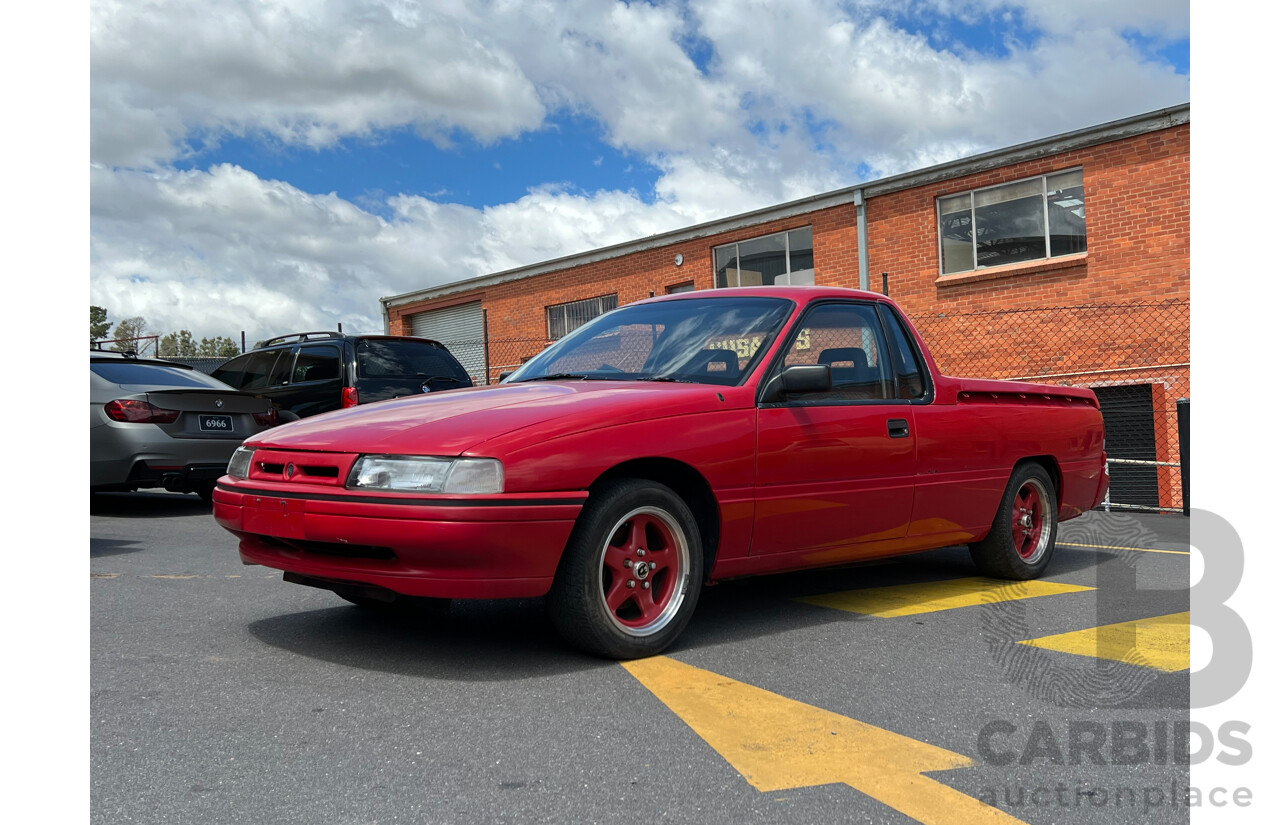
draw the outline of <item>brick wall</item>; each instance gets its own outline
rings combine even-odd
[[[889,272],[891,295],[909,314],[979,311],[1012,307],[1045,306],[1171,298],[1190,298],[1190,126],[1182,126],[1009,166],[868,200],[869,257],[873,288],[879,289],[879,272]],[[937,197],[1079,166],[1083,168],[1088,252],[1080,258],[1011,265],[940,278],[934,202]]]
[[[867,202],[869,272],[872,290],[880,290],[880,272],[888,272],[891,296],[912,316],[1012,308],[1189,297],[1190,201],[1190,126],[1185,125],[871,198]],[[807,225],[813,226],[815,280],[819,285],[858,286],[856,211],[850,204],[494,285],[473,292],[390,310],[392,332],[407,331],[410,314],[482,298],[487,309],[490,338],[538,338],[546,336],[545,307],[617,292],[619,305],[666,292],[667,287],[692,280],[698,290],[713,287],[712,247]],[[935,201],[936,197],[1078,166],[1083,167],[1088,249],[1084,256],[988,269],[940,278]],[[673,263],[677,253],[683,254],[683,266]]]
[[[1170,412],[1176,398],[1190,396],[1189,352],[1190,242],[1190,125],[1185,124],[867,199],[868,255],[871,289],[880,291],[882,272],[889,274],[889,294],[922,328],[942,367],[949,372],[988,377],[1035,377],[1051,383],[1103,386],[1126,382],[1151,384],[1169,408],[1155,413],[1162,460],[1176,458],[1176,424]],[[517,365],[546,346],[546,307],[616,292],[619,305],[666,293],[668,287],[693,280],[696,289],[714,288],[713,247],[804,226],[813,229],[815,283],[822,285],[858,287],[856,208],[848,204],[541,274],[389,311],[391,332],[408,333],[410,314],[479,299],[487,310],[490,342],[505,342],[491,353],[491,374]],[[1083,169],[1088,253],[941,277],[935,202],[937,197],[1076,167]],[[946,319],[1000,310],[1108,305],[1109,326],[1050,334],[1055,321],[1044,315],[1038,326],[992,333],[949,324]],[[1173,301],[1174,309],[1139,322],[1123,305]],[[1177,472],[1161,469],[1162,503],[1178,506]],[[1136,364],[1131,355],[1140,349],[1146,359]],[[1022,370],[1029,357],[1038,366]]]

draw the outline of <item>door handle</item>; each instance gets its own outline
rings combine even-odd
[[[891,438],[905,438],[909,436],[908,420],[904,419],[889,419],[887,422],[888,433]]]

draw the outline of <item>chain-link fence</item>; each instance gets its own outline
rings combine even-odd
[[[1085,305],[953,314],[943,313],[918,315],[913,319],[944,373],[961,376],[1010,379],[1090,387],[1098,395],[1106,425],[1111,486],[1107,506],[1132,510],[1181,511],[1183,507],[1178,419],[1178,399],[1190,399],[1190,310],[1186,299]]]
[[[547,339],[492,338],[488,340],[447,340],[441,341],[467,370],[476,385],[497,383],[503,373],[513,371],[554,341]]]
[[[189,366],[203,373],[210,374],[216,369],[229,360],[229,358],[220,356],[216,357],[195,357],[161,356],[162,360],[168,361]]]

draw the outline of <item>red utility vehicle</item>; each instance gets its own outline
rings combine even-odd
[[[404,600],[546,596],[553,624],[572,644],[600,656],[630,658],[655,654],[671,643],[689,621],[704,582],[850,562],[966,544],[981,572],[1020,580],[1040,575],[1052,558],[1058,522],[1096,507],[1105,494],[1103,423],[1095,396],[1089,389],[942,376],[911,324],[883,295],[834,288],[782,287],[688,293],[629,304],[578,328],[499,384],[386,401],[288,424],[247,440],[214,490],[215,519],[239,538],[242,561],[282,569],[288,581],[324,588],[365,607]]]

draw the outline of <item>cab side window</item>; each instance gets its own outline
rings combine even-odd
[[[334,346],[305,346],[299,349],[293,366],[291,383],[296,383],[336,380],[340,377],[340,351]]]
[[[830,368],[832,388],[829,392],[803,396],[805,403],[838,403],[842,402],[886,400],[894,398],[894,384],[889,355],[880,322],[873,306],[862,304],[822,304],[811,310],[801,322],[799,331],[784,356],[782,368],[798,365],[825,365]]]

